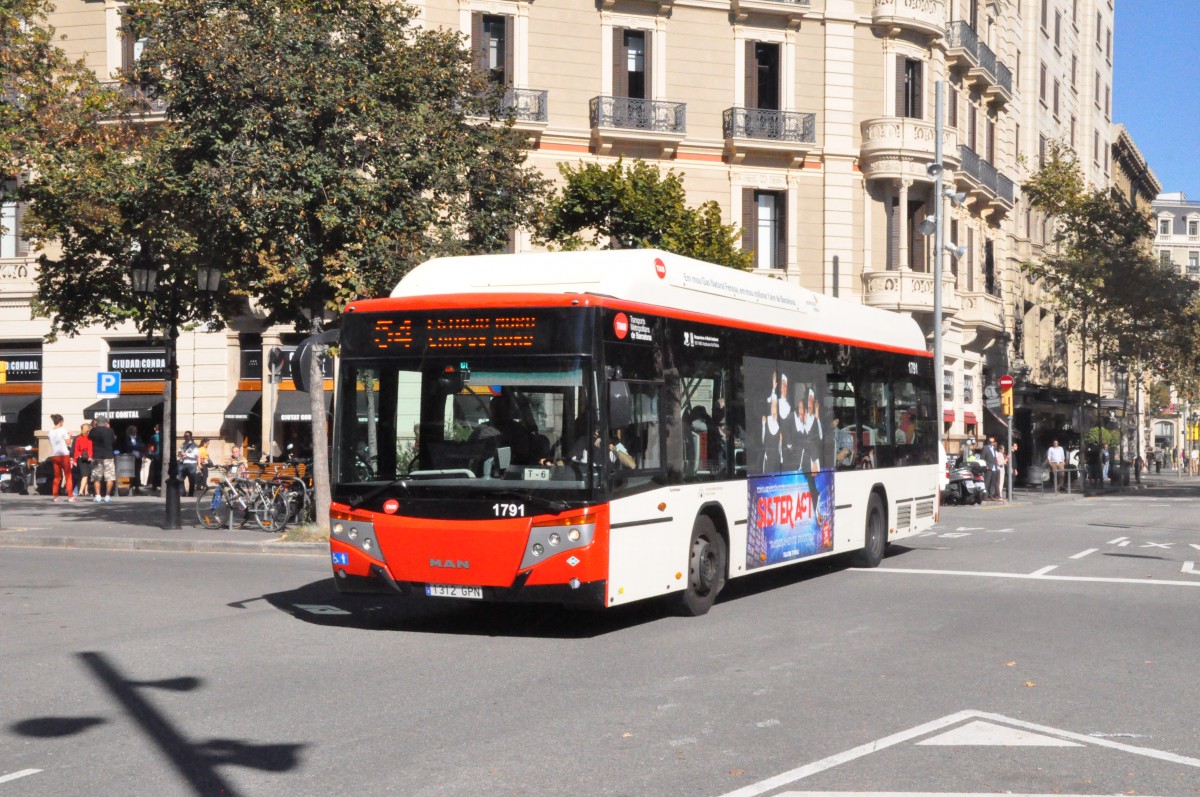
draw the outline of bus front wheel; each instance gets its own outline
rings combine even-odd
[[[854,564],[859,567],[870,568],[877,567],[883,561],[886,542],[886,515],[883,501],[878,493],[872,493],[869,499],[867,509],[864,536],[864,547],[855,554]]]
[[[708,612],[725,583],[728,554],[725,541],[709,517],[702,515],[697,518],[693,528],[689,552],[688,581],[684,590],[679,596],[679,608],[685,616],[699,616]]]

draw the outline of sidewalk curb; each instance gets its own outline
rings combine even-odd
[[[46,548],[199,553],[242,553],[302,556],[317,556],[328,555],[328,543],[314,542],[264,542],[146,539],[111,537],[22,537],[0,534],[0,547]]]

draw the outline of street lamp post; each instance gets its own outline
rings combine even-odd
[[[172,274],[171,278],[168,310],[169,322],[166,339],[166,374],[170,384],[170,395],[167,428],[163,443],[168,449],[168,469],[165,484],[165,515],[163,528],[167,530],[181,530],[181,481],[179,477],[177,446],[178,365],[177,350],[179,315],[179,283],[177,274]],[[132,271],[133,292],[145,297],[153,297],[159,280],[160,271],[147,243],[137,248]],[[197,288],[202,295],[213,295],[218,290],[221,273],[218,269],[200,266],[197,271]]]

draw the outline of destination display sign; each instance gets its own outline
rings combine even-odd
[[[348,346],[350,355],[364,356],[378,354],[500,353],[519,354],[569,350],[571,337],[560,334],[568,325],[562,311],[499,310],[469,311],[453,311],[407,314],[347,315],[343,324],[343,347]]]

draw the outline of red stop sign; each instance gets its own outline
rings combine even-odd
[[[1011,390],[1014,385],[1014,380],[1012,376],[1008,375],[1002,375],[999,379],[998,383],[1001,390]]]

